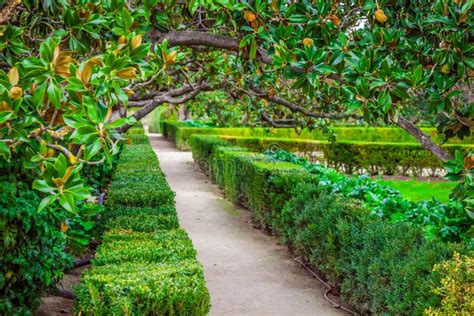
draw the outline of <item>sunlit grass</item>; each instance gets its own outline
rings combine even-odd
[[[438,181],[432,181],[410,180],[378,180],[379,183],[389,186],[395,189],[399,190],[402,195],[409,200],[413,201],[428,200],[433,197],[437,197],[441,201],[446,203],[449,199],[449,194],[454,187],[456,186],[456,182]]]

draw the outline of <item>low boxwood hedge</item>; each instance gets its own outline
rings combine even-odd
[[[209,309],[209,302],[201,265],[195,260],[184,260],[179,264],[173,263],[127,262],[119,264],[112,264],[96,267],[86,273],[81,279],[82,285],[77,293],[77,301],[76,305],[80,307],[79,312],[85,315],[206,315]]]
[[[427,168],[432,176],[438,173],[443,169],[442,162],[428,151],[418,144],[412,143],[378,143],[343,141],[332,143],[321,141],[298,139],[249,137],[193,135],[190,139],[190,143],[196,153],[202,153],[202,157],[194,157],[199,161],[205,161],[210,155],[210,148],[202,148],[198,150],[197,146],[227,146],[231,145],[248,148],[249,150],[258,152],[283,150],[301,153],[312,158],[323,162],[327,165],[350,174],[357,173],[383,174],[390,175],[396,174],[420,176]],[[474,149],[474,145],[451,144],[442,146],[452,154],[457,150],[464,153]],[[193,141],[196,137],[209,139],[206,143]],[[314,152],[321,152],[320,157],[313,157]]]
[[[74,311],[81,315],[205,315],[209,312],[210,298],[205,283],[201,265],[196,259],[196,252],[186,232],[180,229],[174,203],[174,195],[169,186],[149,142],[142,141],[141,144],[124,146],[112,178],[106,203],[107,209],[102,219],[103,239],[92,262],[92,268],[82,276],[80,285],[76,290],[77,297]]]
[[[192,136],[193,157],[208,156],[210,161],[208,170],[229,199],[249,207],[256,224],[280,236],[286,244],[316,270],[321,271],[330,283],[338,289],[345,300],[363,314],[419,315],[430,307],[438,307],[441,303],[440,296],[430,290],[440,284],[440,276],[432,271],[435,264],[449,259],[454,251],[468,253],[466,244],[444,242],[436,238],[428,241],[422,228],[413,223],[391,220],[372,210],[370,203],[363,203],[355,189],[345,195],[344,183],[328,180],[346,176],[333,171],[324,178],[312,173],[302,165],[289,162],[278,162],[262,154],[246,152],[218,142],[213,138]],[[357,187],[360,192],[364,192],[363,187]]]

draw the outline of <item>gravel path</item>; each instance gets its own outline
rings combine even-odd
[[[216,186],[210,183],[206,176],[194,168],[191,152],[179,152],[171,142],[160,136],[152,134],[150,138],[160,161],[161,166],[172,188],[176,193],[177,210],[181,225],[189,234],[198,253],[198,258],[203,265],[207,284],[211,295],[211,315],[343,315],[342,311],[334,308],[324,299],[322,286],[294,261],[284,246],[278,245],[276,238],[265,235],[262,231],[253,228],[248,211],[237,207],[225,200]]]

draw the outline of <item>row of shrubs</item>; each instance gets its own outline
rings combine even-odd
[[[468,314],[474,312],[469,292],[473,282],[472,277],[464,277],[472,272],[472,266],[465,264],[459,269],[443,276],[439,269],[434,271],[434,266],[452,258],[454,252],[466,254],[468,250],[466,244],[442,242],[438,239],[427,240],[422,229],[409,222],[385,219],[373,212],[363,201],[341,193],[334,193],[332,186],[300,164],[276,159],[263,154],[249,152],[247,148],[234,147],[223,139],[195,136],[190,140],[194,159],[218,185],[230,200],[248,207],[251,211],[255,224],[281,237],[294,253],[300,256],[316,270],[320,271],[331,284],[338,289],[344,299],[363,314],[416,315],[454,310]],[[447,292],[446,277],[456,280],[455,286],[463,290],[454,297],[443,297]]]
[[[425,170],[429,170],[431,176],[437,175],[443,168],[442,162],[432,154],[418,144],[412,143],[396,143],[341,141],[333,143],[325,141],[319,141],[298,139],[221,136],[212,135],[207,137],[221,137],[237,146],[248,148],[253,151],[262,152],[268,150],[283,150],[293,152],[297,152],[305,157],[322,162],[326,165],[349,174],[363,173],[392,175],[396,174],[422,176]],[[470,150],[474,150],[474,145],[449,144],[442,147],[454,156],[456,150],[466,153]],[[321,152],[320,156],[313,156],[316,152]]]
[[[226,128],[217,129],[180,127],[179,125],[164,122],[164,125],[167,129],[169,137],[176,142],[178,148],[186,149],[188,145],[188,139],[183,139],[181,135],[199,135],[203,132],[208,132],[217,131],[217,134],[224,130],[229,131],[230,135],[211,135],[208,137],[222,137],[237,146],[246,147],[258,152],[281,149],[292,152],[297,152],[313,160],[318,160],[338,170],[349,174],[358,173],[363,173],[393,175],[407,175],[420,176],[425,175],[436,176],[443,172],[442,162],[432,154],[417,143],[391,142],[373,142],[345,140],[334,142],[297,138],[274,137],[267,136],[250,137],[234,136],[234,131],[256,134],[262,134],[260,129],[248,129]],[[474,149],[474,145],[462,144],[446,144],[444,148],[453,155],[457,149],[464,153]],[[390,129],[393,133],[398,134],[399,129]],[[345,131],[350,128],[338,128]],[[384,131],[389,128],[380,128]],[[285,129],[276,129],[280,131]]]
[[[125,145],[113,174],[106,203],[106,211],[102,219],[103,231],[102,243],[98,248],[91,268],[82,276],[80,285],[76,290],[77,296],[75,310],[79,315],[204,315],[208,313],[210,301],[209,294],[205,284],[202,267],[196,258],[196,253],[186,232],[179,228],[174,199],[174,195],[169,186],[146,136],[129,134],[128,137],[133,140],[133,145]]]
[[[327,141],[334,136],[338,142],[342,141],[372,143],[411,143],[418,144],[415,138],[400,128],[392,127],[336,127],[332,128],[333,134],[325,133],[319,130],[312,130],[304,129],[298,132],[294,129],[290,128],[219,128],[202,126],[198,127],[191,122],[161,121],[161,130],[163,135],[172,139],[180,150],[188,150],[190,137],[195,134],[208,135],[223,135],[241,137],[268,138],[279,138],[305,140],[312,140]],[[443,143],[443,136],[438,134],[436,128],[422,128],[422,130],[433,138],[438,143]],[[450,139],[447,144],[474,144],[474,140],[471,136],[463,140],[455,139]]]

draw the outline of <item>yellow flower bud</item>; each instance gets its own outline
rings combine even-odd
[[[311,47],[313,44],[313,40],[310,38],[304,38],[303,40],[303,44],[308,47]]]
[[[11,98],[15,100],[21,98],[23,94],[22,88],[18,87],[19,86],[14,86],[14,87],[10,89],[10,94]]]
[[[379,9],[375,12],[375,17],[378,22],[381,23],[385,23],[387,21],[387,17],[384,12],[383,10]]]

